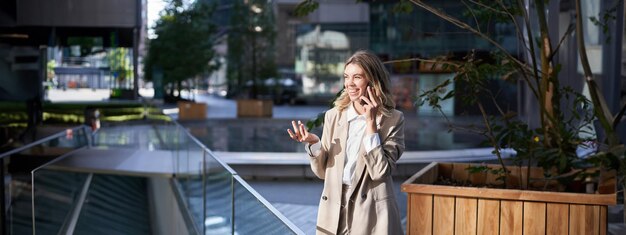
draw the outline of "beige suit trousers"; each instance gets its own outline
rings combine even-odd
[[[340,213],[338,230],[337,233],[339,235],[345,235],[350,234],[350,232],[348,226],[349,222],[348,219],[348,213],[349,209],[348,206],[348,202],[349,198],[348,193],[350,190],[350,186],[343,184],[342,191],[342,197]]]

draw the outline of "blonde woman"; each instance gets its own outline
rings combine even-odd
[[[310,159],[311,168],[315,175],[325,182],[319,205],[316,234],[402,234],[400,215],[393,188],[392,173],[396,167],[396,163],[404,151],[404,118],[402,113],[396,109],[390,90],[389,75],[379,58],[368,51],[358,51],[346,61],[344,72],[344,91],[334,103],[334,107],[326,112],[321,138],[307,131],[302,121],[292,121],[293,129],[288,130],[289,136],[296,141],[303,142]]]

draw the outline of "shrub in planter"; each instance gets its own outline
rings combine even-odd
[[[483,135],[500,162],[499,167],[487,166],[469,166],[464,170],[478,172],[484,171],[494,173],[500,177],[504,188],[511,188],[511,178],[523,179],[527,182],[517,184],[516,190],[528,190],[532,180],[547,182],[558,182],[553,190],[564,191],[572,189],[574,185],[590,181],[595,185],[601,185],[599,181],[611,170],[618,170],[618,178],[622,178],[626,169],[625,160],[625,148],[616,131],[626,109],[626,105],[615,115],[608,111],[604,98],[601,94],[590,68],[585,47],[580,0],[576,0],[576,20],[562,38],[554,40],[546,18],[546,0],[530,1],[528,9],[525,1],[472,1],[467,6],[468,12],[479,27],[473,26],[453,16],[422,1],[417,0],[412,2],[422,8],[453,24],[469,31],[484,39],[495,47],[488,58],[478,56],[470,52],[460,61],[451,61],[444,57],[426,61],[435,64],[440,64],[443,69],[451,69],[457,73],[454,78],[420,95],[421,102],[427,103],[435,109],[440,109],[439,102],[454,97],[465,105],[471,105],[481,112],[483,120],[480,128],[468,127],[464,128]],[[498,98],[497,91],[490,90],[484,85],[490,79],[501,79],[522,84],[536,102],[536,109],[526,115],[534,115],[539,125],[532,125],[514,112],[503,109],[495,102]],[[588,98],[570,87],[560,85],[558,74],[561,68],[554,60],[559,51],[559,47],[573,32],[577,37],[578,53],[584,73],[580,78],[590,90]],[[522,55],[528,55],[523,60],[507,51],[495,39],[480,29],[482,19],[489,19],[508,24],[516,30],[520,44],[524,46]],[[543,171],[535,177],[522,177],[514,175],[514,170],[526,166],[536,166]],[[500,115],[490,115],[485,112],[485,100],[492,100]],[[461,82],[465,84],[463,93],[444,89],[451,82]],[[516,153],[508,164],[501,158],[501,151],[506,148],[513,149]],[[537,24],[531,24],[529,8],[536,14]],[[583,157],[579,154],[581,149],[588,149],[590,154]],[[602,135],[596,135],[591,127],[598,123],[595,130]],[[536,171],[526,167],[526,175]],[[593,194],[598,188],[592,188]],[[606,136],[600,140],[598,136]],[[609,197],[615,197],[614,192]]]

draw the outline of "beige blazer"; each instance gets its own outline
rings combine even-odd
[[[352,184],[348,206],[348,227],[352,234],[403,234],[401,227],[401,220],[394,192],[391,174],[396,169],[396,162],[400,157],[405,149],[404,140],[404,117],[400,111],[393,110],[390,117],[381,116],[377,122],[381,145],[366,154],[362,144],[361,145]],[[348,124],[345,111],[339,112],[336,107],[326,112],[321,141],[321,151],[314,157],[309,150],[311,168],[315,175],[324,181],[324,186],[319,205],[316,232],[320,234],[336,234],[338,228],[341,202],[342,198],[342,178],[347,140]]]

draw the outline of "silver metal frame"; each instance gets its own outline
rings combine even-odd
[[[297,234],[306,234],[294,224],[279,211],[274,207],[244,180],[227,164],[217,156],[209,149],[196,138],[192,135],[179,123],[174,120],[171,121],[184,132],[195,144],[201,147],[204,151],[206,157],[210,157],[217,161],[217,162],[233,176],[231,186],[232,208],[232,232],[235,232],[234,226],[235,222],[234,193],[234,182],[237,181],[258,200],[272,213],[281,221],[292,231]],[[203,162],[205,159],[203,156]]]

